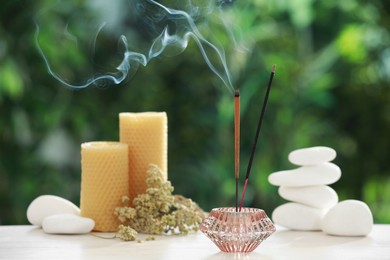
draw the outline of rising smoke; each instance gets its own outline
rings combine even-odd
[[[225,55],[224,49],[215,39],[211,40],[204,36],[199,28],[199,24],[204,23],[209,15],[219,15],[227,5],[231,5],[233,1],[198,1],[197,6],[190,0],[175,1],[171,8],[152,0],[128,0],[126,1],[92,1],[90,6],[86,5],[73,7],[64,2],[59,2],[37,15],[36,45],[47,66],[49,73],[64,85],[73,88],[85,88],[91,85],[98,85],[117,84],[134,75],[140,65],[147,66],[150,61],[160,56],[171,57],[182,53],[186,48],[191,40],[195,42],[207,65],[223,82],[229,90],[233,91],[232,81]],[[106,53],[112,53],[112,58],[99,61],[96,45],[100,45],[100,41],[106,34],[117,39],[116,50],[107,46]],[[74,76],[67,66],[71,66],[67,62],[81,52],[83,59],[77,61],[76,68],[83,76],[82,80],[75,82],[71,80]],[[50,51],[54,48],[61,48],[61,55],[55,59],[50,57]],[[65,17],[66,23],[53,24],[52,19],[57,16]],[[88,8],[94,8],[93,14],[85,18],[85,12],[76,12]],[[86,72],[88,76],[84,78]]]

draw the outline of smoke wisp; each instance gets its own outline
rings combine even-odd
[[[151,0],[128,0],[124,2],[117,1],[99,6],[96,1],[88,7],[95,10],[94,14],[86,18],[82,11],[80,16],[73,8],[61,8],[64,3],[59,2],[36,16],[36,45],[47,66],[49,73],[65,86],[79,89],[94,85],[118,84],[135,74],[140,65],[147,66],[150,61],[160,56],[171,57],[182,53],[187,47],[191,39],[195,42],[208,67],[217,75],[232,93],[234,89],[224,50],[220,43],[214,40],[213,42],[202,34],[198,26],[198,22],[204,22],[208,15],[218,15],[229,1],[218,2],[206,1],[206,4],[196,6],[189,0],[180,2],[181,9],[167,7],[158,2]],[[109,47],[104,51],[106,58],[108,53],[113,55],[110,59],[99,60],[99,54],[97,48],[106,33],[111,37],[116,36],[116,50]],[[77,68],[71,67],[84,75],[75,82],[73,73],[67,70],[67,66],[72,66],[67,62],[81,52],[83,59],[77,61]],[[51,48],[61,48],[64,54],[54,59],[50,55]],[[53,16],[65,16],[66,23],[54,24],[50,22]],[[80,6],[75,10],[82,10],[89,6]]]

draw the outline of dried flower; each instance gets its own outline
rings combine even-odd
[[[136,240],[137,231],[128,226],[120,225],[118,228],[118,234],[117,234],[119,238],[125,241],[132,241]]]
[[[129,206],[129,198],[125,196],[122,199],[124,205],[115,209],[115,213],[122,224],[120,229],[124,229],[125,225],[134,230],[140,233],[155,234],[185,234],[191,231],[197,231],[200,224],[207,214],[195,203],[191,200],[180,195],[171,195],[174,189],[170,182],[164,179],[161,170],[155,165],[150,165],[148,171],[148,176],[146,180],[147,188],[145,193],[138,195],[133,201],[134,208]]]
[[[145,238],[145,241],[150,241],[155,240],[155,237],[151,236],[149,236]]]

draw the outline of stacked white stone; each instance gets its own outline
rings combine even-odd
[[[335,159],[336,153],[334,149],[328,147],[318,146],[317,147],[305,148],[293,151],[289,154],[288,158],[290,162],[301,167],[292,170],[288,170],[272,173],[269,177],[269,182],[274,185],[280,186],[278,191],[280,196],[290,202],[284,204],[278,207],[273,211],[272,218],[275,223],[294,230],[321,230],[321,223],[326,212],[338,202],[338,195],[331,187],[326,186],[339,180],[341,173],[340,168],[336,165],[329,162]]]
[[[338,203],[338,195],[329,185],[338,181],[341,176],[341,171],[339,167],[330,161],[336,159],[336,151],[331,148],[323,146],[317,146],[295,150],[289,154],[288,158],[290,162],[301,167],[295,169],[276,172],[272,173],[268,179],[270,183],[276,186],[280,186],[278,191],[280,196],[290,202],[281,205],[274,210],[272,214],[273,221],[277,224],[293,230],[303,230],[308,231],[321,230],[328,234],[343,236],[364,236],[371,232],[373,224],[373,219],[372,214],[368,206],[363,202],[355,200],[346,200]]]

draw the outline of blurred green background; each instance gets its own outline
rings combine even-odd
[[[287,161],[288,152],[298,148],[321,145],[333,147],[338,153],[335,163],[342,169],[342,178],[331,186],[338,192],[340,200],[359,199],[367,203],[373,212],[375,223],[390,223],[390,167],[389,160],[390,136],[390,2],[386,0],[330,0],[326,1],[304,0],[236,0],[233,5],[225,4],[221,11],[215,9],[212,14],[202,9],[197,24],[205,36],[218,40],[218,44],[224,47],[233,78],[233,86],[241,89],[241,177],[243,182],[263,97],[272,64],[277,64],[277,70],[254,162],[245,204],[264,209],[270,214],[275,207],[286,202],[277,195],[277,188],[268,183],[267,176],[274,171],[296,168]],[[56,194],[79,204],[80,180],[80,143],[94,140],[119,140],[118,112],[167,111],[169,126],[169,178],[175,187],[175,191],[193,199],[207,211],[216,206],[234,206],[233,95],[218,77],[208,68],[195,43],[191,41],[184,53],[172,58],[156,58],[146,67],[141,66],[136,74],[119,85],[93,86],[78,90],[65,87],[50,75],[36,47],[34,17],[53,3],[47,0],[27,1],[17,0],[2,2],[0,10],[0,224],[26,224],[26,208],[33,199],[42,194]],[[83,34],[84,26],[98,16],[109,19],[117,25],[112,31],[112,37],[102,37],[95,48],[100,60],[114,60],[121,55],[113,56],[120,31],[128,28],[128,20],[110,13],[108,9],[101,13],[96,11],[100,2],[78,0],[57,2],[60,11],[46,16],[42,22],[50,25],[51,30],[41,31],[39,41],[45,53],[64,76],[73,78],[86,76],[91,60],[77,52],[66,53],[56,33],[68,25],[69,32]],[[220,15],[230,19],[229,27],[239,43],[246,48],[245,52],[239,51],[220,20]],[[159,1],[169,6],[180,7],[180,1]],[[213,1],[192,1],[195,6],[203,7]],[[72,17],[72,24],[68,24],[69,15],[73,14],[76,9],[80,17]],[[124,1],[122,11],[130,8]]]

